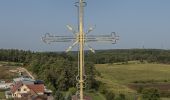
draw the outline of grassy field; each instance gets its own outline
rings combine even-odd
[[[0,92],[0,100],[3,99],[5,99],[5,93],[4,92]]]
[[[102,74],[100,75],[102,76],[95,78],[103,83],[104,83],[105,87],[106,88],[114,92],[115,93],[122,93],[132,95],[129,97],[134,97],[137,92],[133,89],[129,88],[129,84],[143,83],[147,82],[145,83],[166,84],[170,84],[170,65],[160,64],[125,64],[121,65],[109,64],[97,64],[96,67],[97,71],[98,71]],[[166,87],[169,88],[170,90],[170,87]]]
[[[23,63],[10,62],[0,61],[0,65],[9,66],[23,66]]]
[[[94,93],[87,93],[88,96],[92,97],[92,100],[106,100],[103,94],[102,94],[98,92]]]
[[[160,81],[160,82],[165,80],[170,81],[170,65],[156,64],[138,64],[122,65],[109,65],[103,64],[105,65],[96,65],[96,69],[102,74],[102,77],[106,77],[104,78],[112,80],[112,82],[121,83],[129,83],[137,81],[147,81],[149,80]]]

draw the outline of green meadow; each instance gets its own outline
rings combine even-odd
[[[137,93],[137,90],[130,88],[129,85],[133,85],[131,86],[138,84],[145,84],[143,85],[150,84],[160,84],[163,88],[165,83],[167,88],[168,89],[170,89],[170,69],[170,65],[162,64],[147,64],[149,63],[143,64],[138,64],[132,63],[134,64],[96,64],[96,69],[102,74],[98,77],[96,77],[97,80],[103,83],[103,88],[105,88],[108,90],[112,91],[116,94],[122,93],[128,96],[129,100],[134,99],[132,98],[140,97],[140,94]],[[158,88],[162,89],[161,87]],[[156,87],[157,85],[156,86],[153,87]]]

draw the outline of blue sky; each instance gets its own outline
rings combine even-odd
[[[170,49],[170,4],[170,0],[86,0],[87,6],[85,9],[85,31],[90,26],[96,25],[96,29],[89,34],[109,34],[112,32],[117,32],[120,37],[120,41],[115,45],[102,43],[96,44],[92,43],[91,46],[97,49],[137,48],[143,48],[143,44],[145,48],[157,48]],[[8,49],[11,48],[28,50],[41,51],[61,51],[66,49],[71,43],[63,43],[45,44],[41,41],[41,37],[48,32],[52,34],[59,35],[73,35],[66,29],[66,25],[69,24],[77,27],[77,9],[73,4],[78,0],[0,0],[0,48],[4,48]]]

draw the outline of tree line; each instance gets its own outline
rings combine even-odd
[[[113,50],[97,50],[95,54],[88,51],[85,51],[85,58],[86,62],[92,62],[95,64],[104,64],[109,63],[124,62],[136,60],[152,62],[163,63],[169,64],[170,62],[170,50],[156,49],[115,49]],[[66,59],[70,61],[76,61],[77,59],[77,52],[72,52],[67,54],[63,52],[38,52],[28,51],[13,49],[0,49],[0,61],[9,61],[27,63],[32,60],[32,57],[41,56],[51,57],[56,58],[61,58]]]
[[[100,50],[96,51],[96,53],[95,54],[88,52],[86,53],[86,57],[85,57],[87,61],[91,61],[95,63],[96,64],[103,64],[110,63],[125,62],[137,60],[142,62],[145,61],[149,62],[150,63],[160,63],[169,64],[170,62],[170,50],[154,49],[117,49],[113,50]]]

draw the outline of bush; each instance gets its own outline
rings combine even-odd
[[[125,95],[121,93],[122,94],[118,94],[120,95],[114,100],[126,100]]]
[[[55,100],[64,100],[64,97],[62,93],[58,90],[57,90],[54,96]]]
[[[170,91],[161,91],[160,95],[161,97],[165,97],[169,98],[170,96]]]
[[[158,89],[154,88],[146,88],[142,90],[142,96],[144,100],[160,100],[160,91],[159,93]]]
[[[105,94],[106,98],[106,100],[114,100],[115,96],[116,95],[112,92],[110,91]]]
[[[138,93],[142,93],[143,89],[144,89],[143,86],[140,86],[137,90]]]
[[[72,95],[76,94],[77,90],[76,88],[72,87],[73,88],[69,88],[69,91],[71,95]]]

